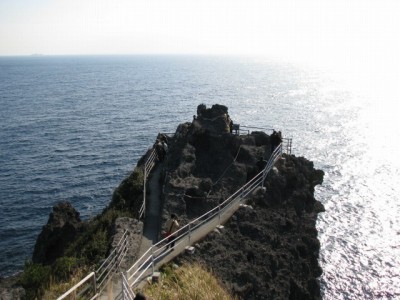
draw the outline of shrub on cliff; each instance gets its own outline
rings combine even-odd
[[[82,263],[83,262],[75,257],[62,257],[58,259],[57,259],[53,266],[52,271],[52,275],[54,279],[58,282],[58,281],[69,280],[70,278],[74,273],[81,265]]]
[[[136,167],[130,176],[123,180],[122,182],[114,192],[112,200],[110,206],[111,208],[124,210],[129,209],[134,211],[138,211],[140,206],[142,202],[143,184],[144,176],[143,169],[139,167]]]
[[[21,276],[19,283],[22,285],[25,290],[25,298],[30,299],[41,298],[45,288],[48,283],[50,276],[50,266],[45,266],[28,261],[26,262],[24,267],[24,271]]]
[[[112,228],[115,221],[118,217],[132,217],[133,213],[127,210],[105,209],[102,214],[89,221],[84,231],[75,242],[70,245],[65,253],[67,256],[72,257],[80,258],[84,259],[86,263],[91,264],[97,263],[101,259],[103,259],[107,255],[109,247],[109,240],[110,242]]]

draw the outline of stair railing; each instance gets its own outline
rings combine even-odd
[[[284,138],[286,137],[282,138],[282,146],[284,152],[290,155],[292,151],[292,138]],[[241,128],[252,129],[260,130],[265,131],[271,131],[275,130],[272,128],[268,128],[258,127],[242,125],[241,124]],[[249,136],[250,133],[250,130],[247,130]]]
[[[92,272],[62,295],[56,299],[60,300],[68,298],[70,299],[97,299],[106,286],[107,282],[112,279],[112,276],[117,270],[128,250],[128,231],[126,230],[117,244],[117,245],[101,265],[95,272]]]
[[[154,167],[157,156],[155,149],[153,149],[150,154],[144,165],[143,170],[144,174],[143,185],[143,200],[141,208],[139,210],[139,219],[140,219],[145,216],[146,204],[147,183],[147,179],[153,167]]]
[[[96,279],[97,287],[100,292],[105,288],[106,284],[110,279],[113,272],[117,271],[117,270],[126,254],[129,248],[128,239],[129,235],[127,230],[125,230],[120,240],[116,246],[106,259],[96,271]]]
[[[152,246],[127,270],[125,279],[128,283],[129,289],[131,291],[138,285],[151,267],[153,273],[155,269],[155,264],[165,252],[170,244],[176,241],[175,247],[182,243],[186,243],[186,245],[191,245],[198,239],[193,238],[195,230],[200,230],[202,226],[209,225],[214,223],[217,225],[221,224],[221,221],[230,217],[236,210],[239,206],[240,202],[258,187],[262,187],[267,175],[274,165],[277,160],[281,157],[283,149],[282,144],[281,144],[275,148],[264,169],[262,170],[248,182],[239,189],[224,201],[217,206],[206,213],[187,224],[174,233],[175,238],[169,242],[167,237]],[[207,234],[216,227],[213,226]]]

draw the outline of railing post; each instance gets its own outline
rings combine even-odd
[[[155,247],[151,246],[151,255],[152,259],[151,257],[152,265],[152,274],[154,274],[155,270],[154,255],[154,248]]]
[[[189,239],[189,243],[190,245],[191,237],[191,223],[188,224]]]
[[[263,171],[261,178],[262,176],[261,182],[261,186],[260,184],[261,188],[263,188],[265,177],[264,178],[265,171],[265,167]]]
[[[125,289],[124,276],[122,271],[121,273],[121,286],[122,284],[121,289],[122,299],[124,300],[125,298]]]
[[[221,223],[221,206],[219,203],[218,207],[218,211],[219,221],[219,226]]]
[[[147,193],[146,183],[147,175],[146,164],[145,162],[144,173],[144,184],[143,201],[143,218],[145,217],[146,207],[146,191]]]
[[[97,288],[96,277],[96,273],[94,273],[93,277],[93,281],[94,295],[98,294],[97,293]]]

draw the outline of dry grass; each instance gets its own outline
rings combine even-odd
[[[185,264],[176,269],[169,265],[164,270],[159,283],[148,285],[143,289],[143,293],[149,298],[153,300],[161,299],[166,300],[183,300],[194,299],[198,300],[207,299],[225,300],[237,299],[228,293],[220,284],[216,277],[202,265],[198,264]]]
[[[42,297],[43,300],[50,300],[55,299],[59,297],[73,286],[76,284],[85,277],[88,273],[87,269],[81,268],[76,270],[71,278],[66,282],[55,282],[52,280],[50,280],[49,286],[45,291],[43,296]]]

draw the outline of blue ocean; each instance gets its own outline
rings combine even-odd
[[[36,238],[47,221],[53,205],[59,201],[68,200],[78,209],[83,219],[88,219],[96,215],[110,202],[113,190],[131,171],[159,132],[174,132],[178,124],[192,120],[198,104],[212,105],[217,103],[226,105],[234,122],[242,125],[280,129],[284,136],[293,138],[293,153],[314,161],[315,166],[325,171],[324,183],[316,190],[316,198],[325,205],[326,212],[321,214],[317,224],[321,243],[320,262],[324,272],[320,279],[324,299],[400,299],[400,210],[399,193],[400,163],[394,141],[400,136],[395,113],[398,104],[383,97],[376,98],[329,71],[261,58],[204,56],[139,56],[104,56],[0,57],[0,276],[7,276],[22,270],[25,261],[31,257]]]

